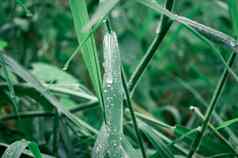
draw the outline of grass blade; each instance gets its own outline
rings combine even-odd
[[[90,100],[97,100],[96,96],[92,96],[94,95],[73,76],[62,70],[52,65],[51,65],[44,63],[37,62],[32,64],[33,69],[31,72],[41,83],[42,81],[43,86],[47,88],[49,90],[58,93],[68,94],[68,95],[80,97]],[[53,82],[55,83],[47,84],[49,82]]]
[[[225,84],[225,82],[228,76],[228,71],[230,71],[226,68],[223,73],[219,82],[217,86],[209,106],[206,112],[206,113],[202,127],[202,129],[200,133],[197,136],[194,141],[191,149],[188,155],[188,158],[190,158],[192,157],[194,153],[197,149],[200,143],[204,133],[208,125],[210,117],[211,117],[212,113],[215,108],[216,103]],[[232,19],[236,24],[237,22],[238,20],[234,17],[233,13],[237,12],[238,10],[238,6],[233,6],[233,4],[230,8],[231,15],[233,19]],[[236,56],[236,54],[232,52],[229,59],[228,60],[228,67],[231,67],[233,63]],[[238,28],[233,28],[236,30],[238,29]],[[234,24],[235,27],[237,25],[235,24]],[[231,4],[231,3],[232,2],[228,3]]]
[[[105,67],[103,91],[103,95],[105,103],[105,119],[106,124],[102,126],[102,128],[95,145],[95,150],[93,154],[96,158],[100,158],[107,154],[112,158],[118,158],[123,157],[123,149],[121,145],[121,142],[123,134],[123,93],[122,89],[121,70],[121,66],[120,53],[118,45],[117,37],[114,31],[110,33],[106,33],[104,37],[104,43],[103,41],[104,51],[104,59]],[[97,149],[101,147],[101,150],[97,150]]]
[[[4,153],[2,157],[3,158],[20,158],[21,155],[26,148],[28,146],[29,142],[24,140],[19,141],[15,142],[8,147]]]
[[[89,36],[89,31],[85,32],[81,31],[84,25],[88,24],[89,18],[87,8],[85,0],[69,0],[74,22],[75,29],[77,36],[78,41],[80,45],[83,57],[91,79],[94,87],[99,98],[101,105],[103,105],[102,92],[102,83],[100,67],[99,62],[95,41],[93,36]]]
[[[139,130],[136,118],[136,116],[133,109],[132,104],[131,98],[130,97],[130,93],[126,83],[126,80],[124,71],[122,71],[122,80],[123,86],[125,93],[125,94],[127,105],[129,109],[131,116],[135,132],[136,132],[138,142],[139,142],[140,147],[143,158],[144,158],[148,157],[146,155],[145,147],[144,146],[142,137]]]
[[[14,61],[14,60],[9,57],[5,55],[3,55],[3,58],[6,64],[11,70],[13,72],[29,84],[45,98],[49,103],[61,113],[63,114],[76,125],[79,127],[83,127],[87,129],[91,132],[93,133],[97,133],[97,131],[92,127],[85,122],[81,120],[72,114],[67,110],[65,109],[63,105],[62,106],[55,97],[51,96],[45,87],[41,85],[41,83],[37,80],[20,65]],[[84,129],[83,132],[86,135],[88,135],[88,131],[87,133]]]
[[[217,102],[219,98],[226,83],[227,78],[229,74],[229,73],[228,69],[225,69],[218,83],[214,92],[208,108],[206,112],[205,118],[203,123],[202,126],[201,130],[198,134],[194,140],[189,153],[187,157],[190,158],[192,158],[193,155],[196,151],[203,137],[205,130],[207,129],[208,123],[213,112],[215,108]],[[229,58],[227,64],[228,62],[228,66],[231,67],[234,61],[236,54],[234,53],[232,53]]]
[[[231,125],[238,122],[238,118],[235,118],[224,122],[217,127],[215,128],[218,130],[222,129]]]
[[[207,103],[207,102],[199,93],[199,92],[190,85],[182,80],[183,79],[177,78],[176,77],[176,81],[180,83],[183,87],[193,94],[193,96],[201,103],[198,105],[202,105],[201,109],[202,107],[204,110],[207,106],[208,108],[209,103]],[[225,128],[225,130],[235,141],[236,142],[237,142],[237,138],[234,132],[229,128]],[[223,122],[224,122],[220,116],[215,112],[217,111],[214,111],[213,115],[217,122],[220,124]]]
[[[223,136],[218,130],[217,132],[217,129],[209,122],[208,121],[208,126],[211,130],[216,136],[217,137],[225,144],[228,146],[226,147],[229,147],[231,151],[237,154],[236,150],[235,150],[228,140],[224,137]],[[197,115],[198,116],[204,121],[205,118],[198,108],[194,107],[189,108],[194,111]]]
[[[161,22],[158,27],[159,28],[161,29],[156,32],[155,38],[149,47],[143,58],[138,65],[130,78],[128,85],[129,90],[131,93],[132,94],[134,90],[134,89],[145,71],[157,50],[160,45],[167,34],[171,25],[172,25],[172,21],[170,21],[168,17],[164,16],[162,16],[162,18]],[[167,0],[165,5],[168,10],[172,10],[174,2],[174,0]]]
[[[203,35],[210,39],[212,41],[216,43],[220,43],[229,48],[233,51],[237,53],[238,53],[238,41],[237,41],[232,37],[226,34],[216,30],[212,28],[189,19],[185,17],[183,17],[173,13],[166,9],[162,7],[158,4],[153,1],[147,0],[136,0],[137,2],[142,4],[154,10],[159,13],[164,15],[177,22],[186,25],[188,25],[195,29]]]
[[[21,141],[17,141],[11,144],[5,151],[2,156],[2,158],[20,158],[23,153],[28,146],[30,150],[33,154],[35,158],[41,158],[41,154],[39,149],[37,145],[34,143],[29,141],[23,140],[19,140]]]
[[[157,131],[156,131],[146,124],[141,121],[140,121],[139,125],[141,129],[148,139],[152,144],[158,151],[158,157],[165,158],[174,158],[174,156],[172,152],[167,146],[159,137],[157,133]]]
[[[238,14],[238,1],[236,0],[229,0],[227,1],[229,6],[230,16],[231,16],[233,21],[233,25],[234,33],[237,38],[238,34],[238,22],[237,18]]]
[[[28,146],[29,150],[32,152],[35,157],[36,158],[41,158],[42,157],[38,146],[36,143],[32,142],[30,142],[30,144]]]
[[[82,31],[87,32],[90,30],[96,25],[100,23],[102,23],[103,20],[110,11],[118,4],[120,0],[108,0],[106,1],[102,1],[94,14],[91,19],[84,27]]]
[[[207,38],[203,36],[198,32],[194,29],[188,25],[183,25],[196,36],[204,42],[213,50],[212,52],[216,53],[216,54],[221,60],[224,65],[229,71],[230,73],[237,82],[238,82],[238,77],[236,73],[229,67],[224,59],[224,58],[221,54],[220,50],[217,48],[216,47],[213,43],[208,40],[210,39],[207,39]]]

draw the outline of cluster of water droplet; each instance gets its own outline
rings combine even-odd
[[[118,45],[117,37],[115,31],[110,33],[106,33],[104,37],[103,45],[104,49],[104,74],[103,93],[105,109],[106,124],[103,124],[94,147],[92,155],[93,158],[103,158],[107,156],[111,158],[125,158],[125,152],[123,149],[121,141],[122,141],[123,131],[123,93],[121,75],[121,64],[120,53]]]

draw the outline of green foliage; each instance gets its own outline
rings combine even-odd
[[[231,16],[233,20],[233,25],[234,33],[237,37],[238,35],[238,22],[237,18],[238,14],[238,2],[235,0],[228,0],[229,7],[230,9],[229,8]]]
[[[218,130],[223,128],[227,128],[226,127],[238,122],[238,118],[234,118],[234,119],[226,121],[219,125],[216,129]]]
[[[0,40],[0,50],[3,50],[6,46],[7,48],[7,42],[6,42],[2,40]]]
[[[21,141],[17,141],[13,143],[8,147],[4,153],[3,152],[2,158],[20,158],[26,147],[28,147],[30,151],[31,151],[35,158],[42,158],[40,151],[38,147],[34,142],[30,142],[25,140],[19,140]]]
[[[0,157],[47,158],[57,157],[62,158],[86,158],[90,157],[99,158],[157,158],[216,157],[233,158],[237,157],[238,133],[237,128],[238,104],[237,106],[238,77],[236,53],[238,53],[237,45],[238,25],[238,0],[200,0],[138,0],[134,1],[124,0],[59,0],[47,1],[25,0],[1,1],[0,10],[0,139]]]
[[[101,79],[100,66],[98,60],[98,54],[97,54],[95,42],[93,36],[91,36],[85,43],[82,47],[82,52],[84,59],[85,62],[94,86],[98,95],[100,95],[101,83],[102,82]],[[88,33],[86,32],[82,32],[82,27],[87,23],[89,19],[87,10],[86,3],[84,0],[80,1],[74,0],[70,0],[70,6],[71,8],[74,21],[75,28],[77,35],[78,42],[80,43],[86,38]]]

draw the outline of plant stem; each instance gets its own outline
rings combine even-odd
[[[201,131],[199,132],[198,133],[192,144],[191,150],[190,151],[187,157],[188,158],[192,158],[192,157],[198,148],[199,146],[205,131],[208,125],[209,120],[215,108],[215,106],[221,94],[226,82],[226,80],[229,74],[229,71],[226,67],[214,92],[205,116],[204,121],[202,125]],[[236,55],[233,51],[229,58],[227,64],[228,62],[228,66],[231,67],[233,63],[236,56]]]
[[[136,119],[136,117],[133,109],[131,100],[129,91],[126,83],[126,79],[125,74],[122,68],[122,79],[123,87],[125,92],[126,102],[130,112],[133,124],[137,137],[141,151],[143,158],[147,158],[145,148],[144,146],[142,137],[140,133]]]
[[[209,122],[208,121],[208,126],[215,135],[225,144],[229,147],[232,152],[238,155],[237,151],[236,151],[226,138],[224,137],[223,136],[219,131],[217,131],[215,127]],[[198,108],[196,107],[191,107],[191,111],[192,109],[199,117],[200,118],[201,118],[204,122],[205,118]]]
[[[153,124],[160,126],[160,127],[172,130],[174,130],[174,126],[171,126],[161,121],[154,118],[152,117],[154,116],[148,116],[141,114],[143,113],[135,112],[135,115],[142,120],[146,121]]]
[[[51,117],[55,116],[55,113],[51,112],[37,111],[34,111],[30,112],[18,113],[18,115],[9,115],[2,117],[0,117],[0,121],[5,121],[14,119],[18,119],[16,118],[19,117],[23,119],[25,118],[40,117]],[[76,113],[80,111],[89,109],[90,108],[96,107],[98,104],[98,102],[91,102],[87,103],[84,103],[79,106],[80,107],[73,108],[69,110],[72,113]]]
[[[197,22],[182,16],[180,16],[169,11],[169,10],[162,7],[158,4],[153,1],[147,0],[136,0],[137,2],[142,4],[154,10],[159,13],[168,17],[172,20],[182,24],[184,25],[188,25],[195,29],[203,35],[210,39],[212,41],[216,43],[222,44],[226,47],[232,50],[233,52],[238,53],[238,41],[232,37],[224,33],[212,28]]]
[[[130,95],[132,95],[137,84],[145,71],[157,50],[160,45],[165,37],[169,29],[172,24],[172,21],[167,17],[163,15],[162,18],[161,22],[159,26],[160,29],[157,33],[156,31],[156,35],[153,41],[149,47],[146,53],[143,58],[138,65],[136,69],[133,73],[130,79],[128,84],[128,88],[130,92]],[[172,10],[174,0],[167,0],[166,3],[166,7],[168,10]]]

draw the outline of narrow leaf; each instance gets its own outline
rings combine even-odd
[[[110,158],[123,158],[125,154],[121,144],[123,133],[123,94],[121,74],[121,66],[120,53],[116,33],[112,32],[110,33],[106,33],[104,37],[103,47],[104,49],[104,68],[105,68],[103,88],[103,94],[105,106],[105,119],[106,124],[102,126],[100,133],[95,144],[94,151],[92,156],[95,158],[100,158],[107,154],[108,154]],[[101,148],[101,150],[97,149]]]
[[[3,158],[20,158],[21,154],[23,153],[27,146],[28,146],[29,142],[24,140],[20,140],[22,141],[17,141],[10,145],[5,151],[2,157]]]
[[[33,75],[28,72],[20,65],[12,59],[9,57],[5,55],[2,55],[3,59],[8,67],[12,70],[11,71],[21,78],[29,84],[37,91],[55,108],[61,113],[63,114],[76,125],[79,127],[83,127],[87,129],[93,133],[97,133],[97,131],[92,127],[85,122],[81,120],[64,108],[64,106],[54,97],[50,95],[48,91]],[[88,132],[84,131],[81,131],[86,135],[88,135]]]
[[[205,36],[214,42],[217,43],[223,44],[225,46],[229,48],[235,52],[238,53],[238,41],[237,41],[232,37],[224,33],[207,26],[199,23],[195,21],[189,19],[185,17],[175,14],[164,8],[160,5],[153,1],[147,0],[136,0],[137,2],[142,4],[152,9],[161,14],[165,15],[170,18],[170,19],[175,21],[184,25],[188,25],[195,29],[203,35]]]
[[[238,122],[238,118],[235,118],[224,122],[217,127],[215,128],[218,130],[222,129],[231,125]]]
[[[31,141],[28,145],[29,150],[32,152],[35,157],[36,158],[41,158],[42,157],[38,146],[36,143],[32,142]]]
[[[228,0],[228,3],[231,16],[233,20],[233,27],[236,38],[238,35],[238,18],[237,20],[238,14],[238,1],[236,0]]]
[[[83,31],[88,32],[90,30],[96,25],[100,23],[102,23],[103,20],[108,13],[118,4],[120,0],[106,0],[108,1],[103,1],[99,6],[91,19],[83,29]]]
[[[171,151],[163,141],[159,137],[157,133],[157,131],[156,131],[146,124],[141,121],[140,122],[140,127],[143,132],[151,143],[158,151],[158,157],[165,158],[174,158],[172,151]]]
[[[90,32],[82,32],[82,27],[88,23],[89,19],[89,17],[85,0],[69,0],[73,18],[74,22],[75,30],[77,35],[78,43],[84,43],[83,45],[79,45],[81,46],[81,50],[83,57],[84,61],[89,72],[90,77],[97,94],[100,98],[100,100],[102,99],[101,88],[101,82],[102,84],[101,77],[101,73],[100,68],[96,47],[95,41],[93,36],[88,37],[89,33]]]
[[[29,141],[23,140],[19,140],[21,141],[17,141],[11,144],[5,151],[2,156],[2,158],[20,158],[21,156],[24,152],[27,147],[29,147],[30,151],[31,151],[35,158],[40,158],[42,157],[39,149],[37,145],[37,144],[34,143]]]

